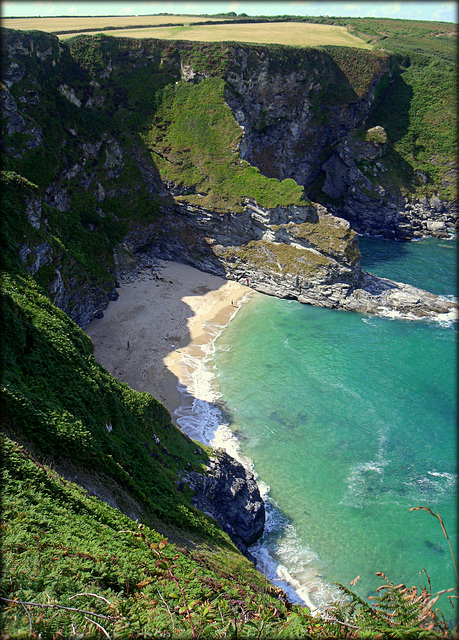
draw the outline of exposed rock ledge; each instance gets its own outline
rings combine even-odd
[[[232,458],[224,450],[217,449],[214,456],[209,459],[207,470],[207,475],[194,472],[186,474],[181,480],[195,491],[192,501],[194,505],[215,519],[222,528],[230,537],[241,552],[254,562],[256,562],[247,549],[260,538],[264,530],[265,518],[265,507],[253,474]]]
[[[395,316],[408,319],[427,317],[435,318],[443,314],[457,315],[458,306],[455,302],[415,287],[375,276],[361,269],[357,237],[346,220],[332,215],[323,207],[312,203],[305,206],[265,209],[256,203],[247,201],[243,213],[223,214],[187,204],[183,204],[163,218],[160,225],[138,230],[126,239],[128,247],[134,252],[141,250],[145,256],[175,260],[229,279],[249,283],[253,289],[272,296],[297,300],[302,303],[381,316]]]
[[[456,318],[458,314],[458,305],[452,301],[413,286],[378,277],[361,269],[349,274],[349,281],[328,279],[324,281],[289,277],[279,277],[275,274],[264,271],[247,269],[247,274],[252,288],[266,294],[284,298],[296,299],[300,302],[322,307],[352,311],[385,317],[397,317],[407,319],[412,319],[425,317],[436,318],[444,314],[451,314]],[[231,279],[231,273],[226,276]]]

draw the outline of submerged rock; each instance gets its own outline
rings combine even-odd
[[[220,448],[213,457],[208,460],[207,475],[195,472],[189,473],[181,479],[195,492],[192,501],[194,505],[215,519],[222,528],[228,534],[240,551],[254,561],[247,549],[257,541],[263,533],[265,522],[265,507],[258,486],[252,473]]]

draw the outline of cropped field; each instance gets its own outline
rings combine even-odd
[[[233,41],[262,44],[278,44],[311,47],[323,45],[329,45],[346,46],[371,49],[370,45],[347,31],[345,27],[307,23],[281,22],[279,23],[229,24],[176,26],[108,31],[109,35],[139,38],[154,38],[170,40],[183,40],[213,42],[228,41]],[[69,37],[63,34],[62,38]]]
[[[109,27],[116,27],[107,31],[107,35],[140,38],[150,38],[212,42],[229,41],[264,44],[279,44],[311,47],[325,45],[349,46],[368,49],[372,48],[358,37],[348,32],[344,26],[308,23],[283,22],[267,23],[207,25],[194,25],[193,23],[203,21],[203,17],[175,16],[115,16],[111,17],[87,17],[35,18],[3,19],[3,27],[24,30],[39,30],[56,34],[62,39],[86,33],[96,33]],[[154,27],[157,25],[173,23],[177,26]],[[213,22],[219,22],[216,17]]]
[[[150,16],[115,16],[79,17],[75,16],[51,17],[42,18],[38,17],[22,18],[6,18],[2,19],[2,26],[8,28],[23,30],[38,30],[56,34],[71,30],[84,32],[88,29],[103,29],[109,27],[116,27],[121,29],[134,26],[153,26],[161,24],[189,24],[206,20],[218,21],[223,18],[204,18],[199,16],[167,15],[154,15]]]

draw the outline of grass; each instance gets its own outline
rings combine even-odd
[[[401,185],[402,191],[406,194],[415,192],[430,197],[436,193],[447,200],[454,200],[457,195],[457,185],[452,167],[456,166],[457,132],[457,81],[455,64],[436,56],[421,56],[411,53],[410,62],[396,72],[393,83],[386,90],[367,122],[367,126],[382,125],[387,133],[388,143],[385,164],[389,170],[387,178],[395,184]],[[416,171],[422,171],[427,177],[427,183],[416,186],[414,175]],[[394,113],[401,113],[398,118],[394,117]]]
[[[88,494],[78,486],[63,479],[47,465],[39,463],[27,450],[7,438],[2,438],[4,519],[2,525],[3,570],[1,588],[2,596],[10,601],[2,604],[2,630],[16,638],[44,637],[49,638],[72,637],[75,628],[86,637],[93,637],[96,630],[94,620],[115,638],[139,637],[139,632],[163,638],[179,630],[181,638],[193,638],[192,629],[200,630],[204,637],[213,638],[234,619],[234,611],[245,610],[245,616],[238,614],[240,626],[245,620],[254,619],[261,605],[272,613],[278,626],[287,625],[289,612],[249,561],[233,550],[197,544],[183,546],[168,539],[146,524],[140,529],[130,518]],[[291,607],[305,624],[309,620],[308,611]],[[235,586],[233,575],[239,576]],[[18,607],[18,601],[28,604]],[[183,612],[183,599],[187,606]]]
[[[163,179],[172,181],[187,192],[181,199],[193,204],[219,211],[241,211],[244,196],[253,199],[266,208],[292,204],[305,204],[302,187],[290,179],[281,181],[263,176],[258,170],[239,158],[238,147],[243,134],[224,98],[225,82],[218,78],[208,78],[197,85],[179,83],[163,90],[159,107],[148,132],[142,136]]]
[[[257,241],[253,240],[245,245],[228,248],[218,247],[216,251],[218,255],[269,271],[281,276],[294,275],[310,277],[331,263],[330,260],[325,256],[310,250],[283,243],[275,243],[262,240]]]
[[[150,396],[133,391],[110,376],[93,358],[91,340],[61,311],[54,307],[31,277],[12,273],[2,273],[2,320],[9,329],[2,342],[2,366],[3,426],[13,438],[18,437],[29,443],[47,457],[69,460],[78,468],[94,466],[100,474],[128,493],[142,505],[144,518],[153,517],[187,528],[196,526],[201,535],[207,530],[211,537],[219,532],[190,506],[185,493],[178,492],[175,483],[178,471],[192,468],[201,469],[201,459],[194,454],[196,445],[171,424],[169,415],[162,405]],[[107,429],[108,423],[113,427],[110,434]]]
[[[209,25],[196,25],[157,27],[145,27],[140,29],[120,30],[110,31],[110,35],[119,36],[127,36],[135,38],[155,38],[167,40],[185,40],[207,42],[237,41],[247,43],[270,44],[278,44],[294,46],[311,47],[330,45],[371,49],[370,45],[340,26],[285,22],[270,23]]]
[[[148,525],[141,525],[66,480],[20,445],[2,435],[2,494],[3,498],[1,599],[3,633],[15,638],[106,637],[117,639],[178,637],[185,640],[200,638],[255,638],[267,640],[274,638],[329,638],[342,639],[371,637],[440,639],[445,636],[445,627],[432,609],[436,599],[426,587],[419,593],[402,585],[393,585],[383,573],[379,574],[384,581],[373,604],[358,597],[346,586],[338,585],[347,598],[347,603],[331,606],[325,616],[311,616],[308,608],[290,604],[282,591],[268,583],[249,561],[233,550],[198,543],[190,544],[183,536],[179,542],[168,539]]]

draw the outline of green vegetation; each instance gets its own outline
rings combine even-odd
[[[239,158],[238,147],[243,134],[231,110],[224,102],[224,81],[218,78],[208,78],[196,85],[181,83],[167,87],[161,93],[161,102],[149,131],[142,137],[153,153],[153,157],[163,179],[171,181],[185,190],[186,194],[183,199],[192,204],[219,211],[241,211],[244,197],[253,199],[266,208],[292,204],[304,204],[302,188],[291,179],[281,181],[263,176],[258,170]]]
[[[339,586],[349,601],[345,606],[332,606],[326,617],[312,617],[307,608],[290,604],[282,591],[269,584],[250,562],[230,548],[223,550],[182,538],[178,541],[171,541],[147,525],[139,525],[115,509],[88,494],[76,485],[65,480],[47,465],[41,463],[22,446],[2,437],[3,462],[2,479],[4,518],[2,525],[2,549],[4,560],[1,585],[3,612],[3,630],[15,638],[57,638],[76,636],[87,638],[162,638],[166,637],[199,638],[363,638],[441,639],[446,629],[432,612],[430,592],[395,586],[382,574],[384,591],[371,606],[344,586]]]
[[[3,52],[18,39],[25,46],[15,48],[16,63],[25,75],[11,86],[11,94],[26,115],[24,129],[4,136],[5,153],[1,176],[2,232],[0,250],[1,326],[3,501],[1,591],[4,633],[17,638],[107,637],[120,638],[271,638],[444,637],[445,627],[435,614],[428,589],[418,596],[386,581],[384,594],[372,606],[342,586],[347,604],[331,608],[327,616],[311,617],[309,609],[295,606],[242,556],[214,521],[191,505],[191,491],[179,482],[182,472],[204,470],[211,450],[183,435],[173,424],[165,408],[150,395],[131,390],[96,363],[88,336],[47,297],[58,273],[67,292],[108,291],[115,284],[114,250],[126,235],[159,221],[161,198],[150,186],[169,179],[182,194],[175,199],[219,211],[238,212],[248,197],[266,208],[307,203],[298,183],[267,178],[238,156],[242,131],[225,101],[225,77],[228,61],[228,46],[132,40],[102,36],[72,38],[65,47],[45,33],[2,30]],[[447,42],[410,30],[401,50],[402,33],[386,33],[384,43],[398,44],[394,80],[376,106],[372,119],[387,130],[389,158],[394,158],[393,180],[403,180],[408,189],[415,168],[425,170],[432,190],[447,179],[444,164],[451,161],[452,134],[447,125],[455,79]],[[267,267],[275,273],[309,276],[327,268],[328,256],[345,249],[349,262],[359,258],[352,231],[322,221],[289,227],[288,232],[312,244],[312,251],[285,244],[257,241],[224,250],[237,261]],[[321,97],[338,105],[365,92],[387,54],[329,48],[327,61],[342,82]],[[272,47],[271,71],[308,63],[323,53],[303,56],[298,48]],[[181,64],[210,77],[195,85],[180,80]],[[84,484],[119,508],[113,508],[62,477],[84,477]],[[371,21],[360,24],[373,44],[381,41],[380,27]],[[429,53],[419,53],[416,38],[427,38]],[[37,65],[30,51],[48,52]],[[435,105],[442,104],[444,125],[437,117]],[[153,176],[147,188],[144,173]],[[254,53],[249,64],[259,64]]]
[[[387,141],[387,135],[384,129],[380,126],[376,126],[368,130],[365,134],[365,139],[367,142],[371,142],[375,144],[385,144]]]
[[[360,98],[368,92],[376,77],[380,75],[384,66],[387,62],[388,56],[386,52],[378,51],[370,53],[366,51],[358,49],[332,46],[324,47],[323,48],[333,61],[340,72],[340,81],[338,85],[334,87],[334,99],[331,103],[335,103],[342,104],[352,96],[345,95],[348,93],[347,86],[353,91],[354,96]],[[328,103],[326,99],[323,102]]]
[[[344,251],[347,258],[351,263],[357,262],[361,258],[358,246],[357,234],[350,228],[331,223],[325,219],[315,223],[307,222],[299,224],[289,230],[293,237],[295,237],[308,240],[314,246],[327,255],[339,255]]]
[[[441,197],[451,201],[457,197],[457,184],[455,173],[457,162],[457,25],[452,24],[401,20],[363,19],[349,21],[353,28],[367,35],[374,48],[383,47],[397,56],[393,80],[380,95],[374,110],[366,124],[370,127],[380,124],[386,130],[389,142],[385,163],[389,170],[386,180],[401,188],[402,192],[430,196],[436,193]],[[418,183],[415,176],[421,171],[427,178],[427,182]]]
[[[69,637],[77,631],[87,637],[100,637],[96,622],[115,638],[160,638],[176,634],[181,638],[201,637],[214,638],[234,635],[241,628],[254,635],[265,627],[268,633],[278,632],[278,637],[290,637],[297,631],[306,631],[313,624],[306,608],[288,605],[277,597],[276,591],[254,567],[251,563],[229,546],[223,550],[191,542],[182,536],[179,543],[172,543],[147,525],[141,527],[117,510],[92,497],[76,485],[64,480],[46,465],[37,462],[27,450],[8,439],[3,439],[3,488],[4,520],[2,527],[2,549],[5,559],[2,577],[3,617],[3,630],[16,638],[48,638]],[[18,606],[18,601],[36,603],[28,608]],[[48,607],[53,604],[73,610]]]
[[[283,243],[275,243],[262,240],[258,241],[254,240],[245,245],[234,247],[228,249],[218,248],[218,254],[227,256],[238,261],[249,265],[262,266],[280,275],[297,275],[312,276],[319,268],[324,267],[329,263],[328,259],[314,250],[302,249]]]
[[[436,192],[446,199],[451,200],[456,197],[457,184],[451,168],[456,162],[456,149],[457,87],[456,68],[451,62],[434,57],[414,55],[410,57],[396,74],[393,82],[381,99],[367,123],[368,126],[380,125],[384,127],[387,133],[389,143],[385,164],[389,167],[392,177],[407,191],[413,190],[429,196]],[[416,171],[422,171],[428,178],[427,184],[417,188],[414,177]],[[400,118],[395,117],[400,112]]]
[[[94,361],[91,340],[65,314],[54,307],[30,277],[6,274],[2,278],[3,298],[2,318],[9,330],[2,346],[3,394],[3,423],[12,436],[30,443],[48,458],[71,460],[76,467],[92,467],[143,505],[143,512],[159,516],[166,522],[208,533],[219,538],[219,534],[189,507],[183,493],[178,492],[175,484],[178,470],[202,467],[194,453],[196,446],[171,424],[169,416],[163,406],[147,394],[135,392],[113,378]]]

